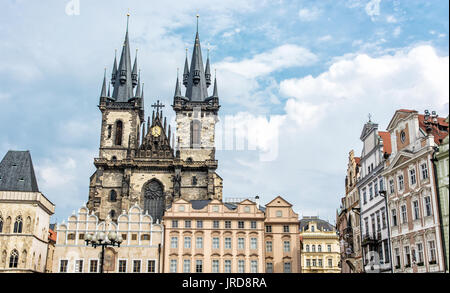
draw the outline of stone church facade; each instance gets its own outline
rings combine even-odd
[[[111,77],[112,93],[105,74],[99,104],[102,117],[99,156],[93,160],[97,171],[90,177],[89,198],[86,207],[102,221],[108,217],[114,220],[125,210],[136,204],[151,215],[154,222],[160,222],[165,209],[176,199],[195,200],[222,199],[222,179],[216,172],[219,163],[215,158],[215,126],[220,105],[217,90],[217,83],[214,79],[213,96],[208,96],[208,89],[212,83],[211,78],[209,55],[204,68],[198,31],[197,30],[190,67],[186,56],[182,83],[186,88],[185,96],[181,95],[181,84],[177,78],[172,108],[176,114],[176,130],[173,134],[161,110],[164,106],[159,101],[151,106],[156,108],[146,122],[144,112],[144,93],[137,68],[137,56],[131,66],[130,46],[128,26],[119,63],[115,58]]]

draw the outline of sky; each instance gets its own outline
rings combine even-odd
[[[142,80],[145,84],[146,116],[150,115],[150,105],[159,99],[165,104],[164,113],[174,127],[174,113],[170,106],[173,98],[178,68],[183,69],[186,49],[192,52],[196,28],[196,14],[199,14],[199,31],[204,59],[209,47],[212,71],[216,72],[220,102],[219,123],[217,127],[216,156],[219,162],[218,174],[224,179],[224,198],[260,196],[263,205],[279,195],[289,201],[300,216],[318,216],[334,224],[337,209],[345,192],[344,185],[349,151],[353,149],[358,157],[361,153],[362,143],[359,139],[363,126],[370,118],[384,130],[397,109],[434,110],[442,117],[448,116],[449,97],[449,2],[445,0],[424,1],[350,0],[297,1],[231,0],[224,1],[202,0],[183,1],[53,0],[38,1],[12,0],[3,2],[0,25],[0,158],[9,150],[30,150],[41,192],[57,206],[51,221],[61,223],[88,201],[89,178],[95,170],[93,161],[98,155],[100,136],[101,114],[97,107],[105,68],[109,78],[116,48],[120,52],[125,33],[128,10],[131,14],[129,22],[130,45],[133,60],[136,48]],[[235,144],[227,138],[227,132],[235,128]]]

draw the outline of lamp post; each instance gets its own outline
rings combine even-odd
[[[392,255],[391,251],[392,247],[391,248],[390,232],[389,213],[389,211],[387,201],[387,194],[386,190],[380,190],[379,193],[384,199],[385,201],[385,206],[387,223],[388,233],[388,238],[389,252],[391,263],[391,273],[394,273],[393,268],[393,264],[394,260],[392,259]]]
[[[103,273],[104,255],[105,251],[105,247],[109,247],[109,246],[113,247],[115,246],[120,247],[120,245],[123,241],[122,237],[117,234],[116,232],[112,231],[110,231],[107,236],[104,232],[99,232],[95,234],[91,234],[87,233],[84,238],[86,245],[90,245],[95,248],[100,245],[102,248],[101,254],[100,273]]]

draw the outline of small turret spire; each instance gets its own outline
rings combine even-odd
[[[213,96],[214,98],[218,98],[218,92],[217,83],[216,72],[215,72],[214,87],[213,92]]]
[[[106,86],[106,67],[104,70],[104,77],[102,87],[101,93],[101,97],[107,97]]]
[[[138,79],[137,81],[137,85],[135,93],[135,97],[138,98],[142,96],[140,96],[141,94],[140,79],[140,69],[139,71]]]
[[[207,52],[208,52],[207,56],[207,60],[205,72],[205,76],[207,88],[211,85],[211,79],[210,64],[210,60],[209,55],[210,49],[208,48]]]
[[[115,55],[112,71],[111,83],[114,85],[116,81],[117,73],[117,49],[115,49]]]
[[[132,82],[134,88],[137,84],[138,83],[137,78],[138,73],[137,72],[137,57],[138,49],[136,49],[136,54],[134,63],[131,76],[132,76]]]
[[[181,90],[179,85],[179,81],[178,74],[179,69],[177,67],[177,76],[176,85],[174,97],[181,97]]]
[[[186,54],[184,70],[183,77],[183,85],[186,86],[187,86],[188,82],[189,74],[188,55],[188,48],[186,48]]]

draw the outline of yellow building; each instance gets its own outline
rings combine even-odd
[[[340,269],[339,265],[340,259],[340,254],[339,239],[334,226],[323,220],[313,216],[309,217],[305,217],[300,220],[300,238],[302,246],[301,258],[302,260],[302,273],[340,273]]]

